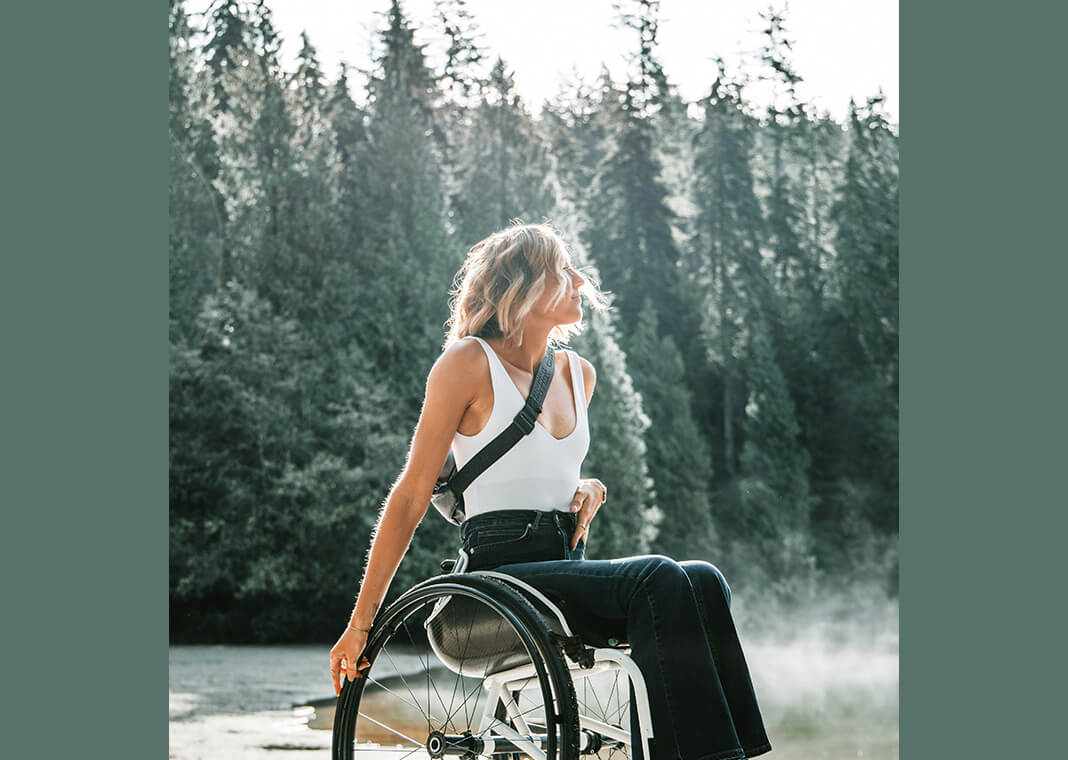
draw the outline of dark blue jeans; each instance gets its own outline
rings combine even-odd
[[[461,525],[461,542],[469,557],[468,571],[493,569],[522,579],[560,604],[572,630],[591,644],[613,637],[630,644],[632,658],[643,674],[649,696],[654,735],[652,760],[731,760],[759,755],[771,750],[746,663],[729,608],[731,591],[720,571],[710,563],[698,560],[678,562],[662,555],[643,555],[611,560],[585,560],[582,540],[572,552],[569,545],[577,520],[573,513],[560,511],[500,510],[472,517]],[[644,759],[631,692],[632,757]]]

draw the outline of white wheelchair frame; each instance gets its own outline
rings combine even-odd
[[[514,690],[530,683],[534,675],[534,666],[529,664],[494,673],[484,678],[483,683],[486,698],[479,728],[485,732],[485,754],[493,754],[493,733],[518,745],[535,760],[545,760],[544,751],[494,716],[494,705],[503,704],[509,715],[523,731],[527,727],[511,695]],[[613,647],[586,647],[592,654],[592,667],[585,667],[568,657],[564,658],[576,690],[579,680],[607,672],[623,671],[631,686],[646,758],[652,756],[651,742],[654,737],[646,685],[640,670],[629,654],[630,646]],[[465,571],[470,559],[462,547],[451,573],[490,577],[505,583],[550,613],[564,636],[573,637],[573,632],[559,607],[533,586],[513,576],[492,570]],[[585,715],[579,711],[579,727],[629,745],[632,740],[629,732]],[[443,609],[447,599],[439,601],[423,623],[429,632],[429,623]],[[580,752],[588,748],[589,735],[581,732]],[[435,652],[444,663],[447,659],[436,648],[433,637],[428,637]]]

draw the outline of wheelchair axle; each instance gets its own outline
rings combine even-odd
[[[461,735],[452,735],[436,730],[429,735],[426,745],[427,752],[434,760],[447,756],[474,757],[482,752],[484,748],[484,743],[481,738],[473,736],[468,731]]]
[[[508,740],[501,738],[495,738],[491,740],[492,744],[488,753],[485,740],[468,732],[461,734],[446,734],[441,731],[433,731],[429,736],[426,746],[428,754],[436,760],[443,757],[454,756],[465,758],[474,758],[488,754],[492,755],[523,752],[523,748],[518,747]]]
[[[505,738],[494,737],[487,753],[487,741],[468,732],[461,734],[449,734],[435,730],[429,736],[426,746],[428,754],[435,759],[450,756],[473,759],[477,757],[526,752],[526,748],[517,746]],[[581,733],[580,754],[596,754],[605,746],[619,746],[618,741],[606,743],[601,735],[593,731],[583,730]]]

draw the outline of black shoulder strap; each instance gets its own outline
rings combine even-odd
[[[484,471],[510,449],[523,437],[532,431],[541,412],[544,399],[553,376],[555,356],[553,346],[549,345],[533,380],[531,391],[525,404],[516,415],[511,424],[507,427],[466,463],[449,481],[450,490],[459,495]]]

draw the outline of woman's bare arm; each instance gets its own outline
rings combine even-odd
[[[471,341],[459,341],[448,348],[436,361],[428,376],[422,412],[414,433],[406,464],[387,498],[372,539],[370,554],[358,598],[349,623],[358,629],[369,629],[420,521],[426,513],[434,485],[448,454],[453,437],[466,410],[474,399],[479,367],[475,353],[483,350]]]
[[[369,662],[360,656],[366,646],[368,631],[419,523],[426,512],[436,479],[446,459],[452,439],[466,410],[474,400],[480,372],[485,375],[485,365],[479,363],[477,354],[483,356],[481,348],[471,341],[458,341],[448,348],[436,361],[428,376],[422,412],[414,433],[406,464],[387,497],[372,539],[370,553],[359,595],[348,626],[330,650],[331,672],[335,693],[340,693],[342,677],[350,681],[362,675],[359,671],[370,666]]]

